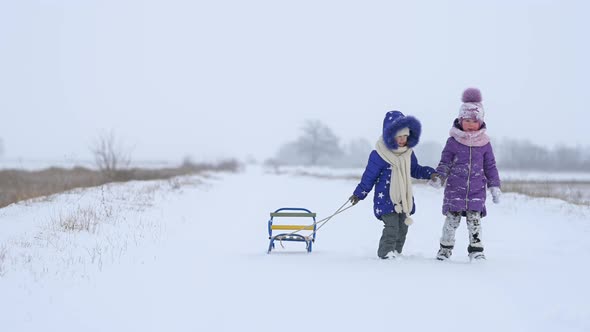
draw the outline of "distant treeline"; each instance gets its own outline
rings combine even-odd
[[[551,170],[552,171],[581,171],[590,172],[590,147],[579,146],[575,147],[562,146],[554,148],[548,148],[536,145],[528,141],[522,141],[506,139],[492,142],[496,153],[497,163],[503,167],[509,169]]]
[[[492,144],[498,167],[505,169],[518,170],[561,171],[571,171],[590,172],[590,147],[571,147],[563,146],[555,148],[549,148],[534,144],[525,140],[503,139],[499,140],[492,140]],[[443,147],[442,144],[430,142],[423,142],[418,146],[416,150],[420,157],[421,162],[427,161],[430,164],[437,164]],[[437,157],[432,160],[432,156]]]
[[[275,157],[266,161],[267,164],[278,165],[321,166],[340,167],[365,167],[368,159],[368,155],[374,148],[374,144],[365,139],[355,139],[344,144],[332,131],[329,127],[319,121],[307,121],[303,127],[301,136],[294,141],[283,144],[276,153]],[[492,141],[498,167],[505,169],[524,170],[557,171],[590,171],[590,147],[568,147],[548,148],[523,140],[504,139]],[[422,142],[415,148],[420,164],[436,167],[439,162],[444,142]]]

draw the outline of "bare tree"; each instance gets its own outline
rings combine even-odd
[[[342,151],[339,145],[339,138],[333,133],[331,129],[318,120],[308,120],[303,127],[303,135],[296,141],[297,152],[298,152],[306,157],[310,165],[318,165],[320,158],[326,158],[337,157],[341,155]]]
[[[114,179],[117,177],[117,173],[122,170],[129,167],[131,160],[131,155],[130,151],[117,141],[116,137],[113,131],[101,133],[91,148],[95,161],[95,163],[99,170],[109,179]]]

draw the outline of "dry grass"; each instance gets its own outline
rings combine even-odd
[[[5,245],[1,246],[0,247],[0,276],[2,276],[6,273],[5,262],[7,255],[7,249]]]
[[[79,208],[71,214],[64,215],[60,215],[57,220],[51,221],[55,224],[58,225],[61,230],[72,232],[76,232],[85,231],[91,233],[95,233],[100,220],[98,215],[95,209],[91,208]]]
[[[141,213],[150,208],[159,195],[174,191],[180,193],[184,187],[203,183],[202,178],[213,176],[215,171],[237,171],[238,163],[225,162],[219,164],[197,165],[185,165],[176,169],[144,170],[137,169],[126,171],[123,175],[130,180],[162,179],[154,182],[132,184],[123,186],[116,184],[99,185],[106,182],[99,172],[80,168],[71,170],[54,168],[37,172],[17,171],[13,170],[0,172],[0,176],[6,182],[0,188],[0,192],[5,194],[11,190],[25,198],[30,195],[51,194],[75,187],[100,186],[94,190],[87,191],[79,197],[66,197],[69,203],[50,206],[50,210],[37,216],[43,219],[47,218],[47,223],[34,228],[32,234],[28,232],[17,237],[0,242],[0,281],[5,274],[12,271],[27,270],[38,280],[49,275],[87,276],[88,268],[95,267],[101,272],[103,264],[110,264],[121,260],[128,247],[134,245],[138,247],[147,241],[152,243],[162,238],[165,226],[159,217]],[[183,176],[202,172],[209,171],[198,176]],[[26,202],[46,199],[41,196]],[[53,212],[54,207],[59,207],[60,211]],[[82,193],[82,189],[73,189]]]
[[[513,192],[527,195],[533,197],[555,198],[563,200],[573,204],[590,206],[590,181],[504,181],[502,184],[502,188],[503,192]]]
[[[46,199],[50,195],[77,188],[94,187],[110,182],[122,182],[134,180],[144,180],[171,179],[178,176],[194,174],[209,171],[228,171],[233,172],[238,170],[240,166],[234,159],[217,163],[195,163],[185,162],[182,166],[175,168],[147,169],[135,168],[106,173],[82,167],[77,167],[70,169],[54,167],[37,171],[32,171],[8,169],[0,171],[0,208],[20,201],[32,199]]]

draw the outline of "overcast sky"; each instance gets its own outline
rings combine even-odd
[[[423,124],[423,140],[445,143],[452,120],[457,116],[463,89],[474,85],[482,90],[489,135],[494,138],[528,139],[542,145],[589,145],[587,100],[590,74],[588,1],[305,1],[220,1],[38,0],[0,0],[0,109],[4,117],[0,124],[0,136],[4,143],[4,158],[90,158],[89,147],[101,132],[112,130],[126,146],[133,147],[134,158],[180,160],[188,154],[197,160],[250,155],[260,160],[273,156],[279,146],[298,137],[305,119],[317,119],[328,125],[344,142],[361,137],[374,142],[381,132],[382,116],[393,108],[419,118]]]

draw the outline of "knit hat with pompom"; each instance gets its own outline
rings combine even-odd
[[[459,120],[468,119],[476,120],[481,123],[483,123],[485,114],[484,109],[482,103],[482,98],[480,90],[476,88],[468,88],[463,92],[462,99],[463,104],[461,105],[458,117]]]

